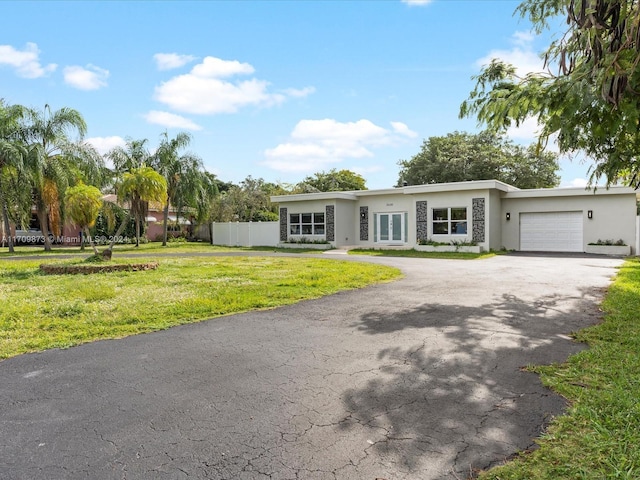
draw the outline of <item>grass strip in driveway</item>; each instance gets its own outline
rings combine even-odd
[[[400,270],[379,265],[323,259],[286,257],[196,257],[190,258],[170,257],[156,258],[149,256],[146,261],[160,261],[159,269],[141,272],[119,272],[84,275],[45,275],[38,269],[41,262],[27,259],[0,262],[0,358],[57,347],[63,348],[98,339],[115,338],[163,329],[177,325],[228,314],[274,307],[398,278]],[[70,260],[59,263],[74,263]]]
[[[352,249],[347,252],[354,255],[388,256],[395,257],[420,258],[449,259],[456,259],[469,260],[481,258],[488,258],[497,254],[494,252],[471,253],[467,252],[428,252],[418,251],[414,249]]]
[[[540,448],[531,453],[526,453],[505,466],[493,469],[481,476],[481,480],[550,479],[640,479],[640,260],[634,259],[626,262],[620,270],[603,303],[605,318],[603,323],[578,332],[575,339],[588,343],[590,348],[571,357],[562,365],[540,366],[531,367],[532,371],[539,373],[544,384],[566,397],[571,405],[566,415],[556,418],[543,437],[538,440]]]

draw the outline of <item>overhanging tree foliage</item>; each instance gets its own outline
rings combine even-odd
[[[552,136],[556,137],[560,153],[567,154],[582,152],[593,162],[589,171],[589,181],[593,184],[605,178],[607,186],[617,183],[626,183],[636,188],[640,187],[640,72],[640,4],[635,0],[526,0],[517,8],[522,17],[528,17],[538,32],[548,28],[551,21],[565,14],[569,26],[564,35],[549,46],[545,53],[547,71],[519,77],[512,66],[494,59],[476,78],[476,87],[461,107],[460,116],[476,116],[479,122],[496,131],[518,124],[533,116],[541,126],[538,143],[543,147]]]
[[[500,135],[488,132],[473,134],[462,132],[454,132],[443,137],[435,136],[423,141],[422,150],[408,161],[402,160],[398,163],[401,168],[397,185],[409,184],[413,185],[495,179],[522,188],[543,188],[557,186],[559,182],[557,157],[554,153],[537,151],[534,147],[525,148],[514,144]]]

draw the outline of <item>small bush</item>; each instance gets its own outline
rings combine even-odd
[[[626,246],[627,244],[622,239],[618,239],[617,241],[612,240],[614,239],[610,239],[604,240],[598,239],[597,242],[593,242],[589,243],[589,245],[610,246]]]

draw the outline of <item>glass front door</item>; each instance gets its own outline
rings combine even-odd
[[[404,243],[405,241],[404,235],[405,227],[404,223],[405,221],[404,214],[400,213],[382,213],[378,215],[378,222],[379,242],[388,243]]]

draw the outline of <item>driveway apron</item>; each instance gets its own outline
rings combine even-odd
[[[271,310],[228,316],[155,333],[20,356],[0,362],[0,478],[5,479],[401,479],[460,479],[498,463],[531,446],[550,419],[567,407],[563,399],[542,386],[537,376],[522,370],[524,365],[560,362],[584,347],[570,340],[569,333],[601,320],[598,304],[621,260],[601,257],[507,255],[472,261],[396,258],[342,258],[331,261],[368,261],[401,267],[405,275],[401,280]]]

